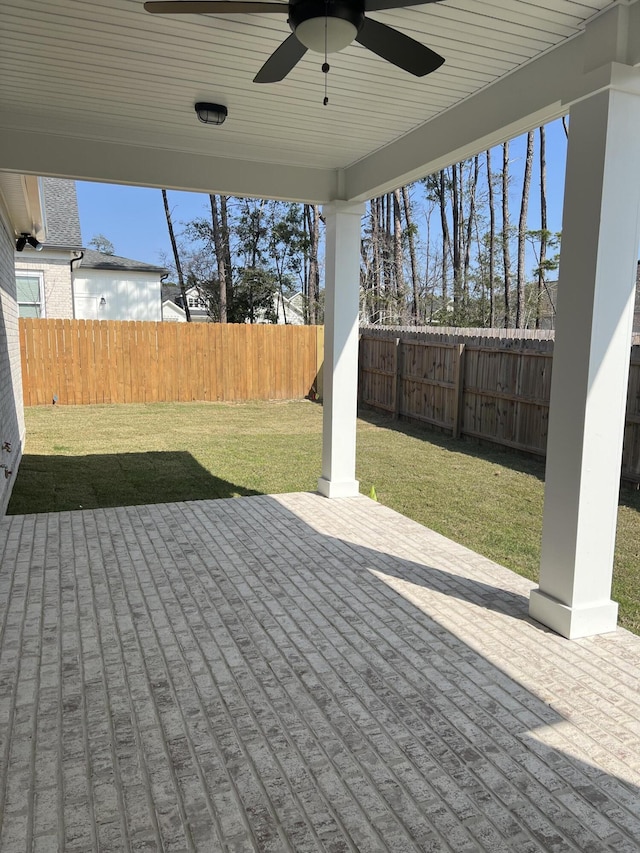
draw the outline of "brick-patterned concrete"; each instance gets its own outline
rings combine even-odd
[[[528,582],[364,497],[330,501],[308,493],[7,518],[0,527],[0,849],[2,853],[116,851],[366,851],[492,851],[571,851],[635,853],[640,849],[640,638],[624,632],[568,643],[527,620]]]

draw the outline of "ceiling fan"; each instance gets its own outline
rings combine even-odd
[[[270,83],[282,81],[309,49],[324,55],[327,72],[326,54],[336,52],[356,41],[392,64],[420,78],[434,71],[445,62],[443,57],[410,37],[384,24],[366,17],[365,13],[432,3],[440,0],[290,0],[287,4],[278,2],[245,0],[155,0],[143,3],[146,11],[155,14],[233,14],[244,13],[261,14],[286,13],[292,33],[267,60],[253,80],[257,83]]]

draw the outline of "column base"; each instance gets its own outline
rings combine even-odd
[[[322,495],[329,498],[352,497],[359,495],[359,481],[355,480],[343,482],[338,482],[321,477],[318,481],[318,492]]]
[[[576,639],[615,631],[617,626],[618,603],[612,601],[581,607],[570,607],[537,589],[532,591],[530,595],[529,614],[531,618],[543,624],[562,636],[571,639]]]

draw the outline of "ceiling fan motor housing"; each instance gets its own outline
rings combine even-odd
[[[290,0],[288,24],[301,43],[311,50],[322,53],[334,53],[351,44],[362,27],[365,19],[364,10],[364,0],[294,0]]]

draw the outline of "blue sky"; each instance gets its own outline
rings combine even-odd
[[[116,254],[149,263],[160,263],[163,254],[171,257],[171,248],[168,236],[161,191],[156,189],[84,182],[77,181],[77,189],[83,241],[86,246],[95,234],[104,234],[114,245]],[[547,127],[547,168],[549,230],[561,231],[562,203],[566,154],[566,138],[561,122],[557,121]],[[180,223],[185,223],[197,217],[211,215],[207,194],[168,191],[175,229],[180,231]],[[510,158],[513,181],[511,193],[511,218],[516,223],[519,213],[519,201],[525,151],[525,136],[511,142]],[[539,175],[536,151],[529,212],[530,228],[539,228]],[[492,165],[495,171],[501,165],[501,149],[495,149]]]

